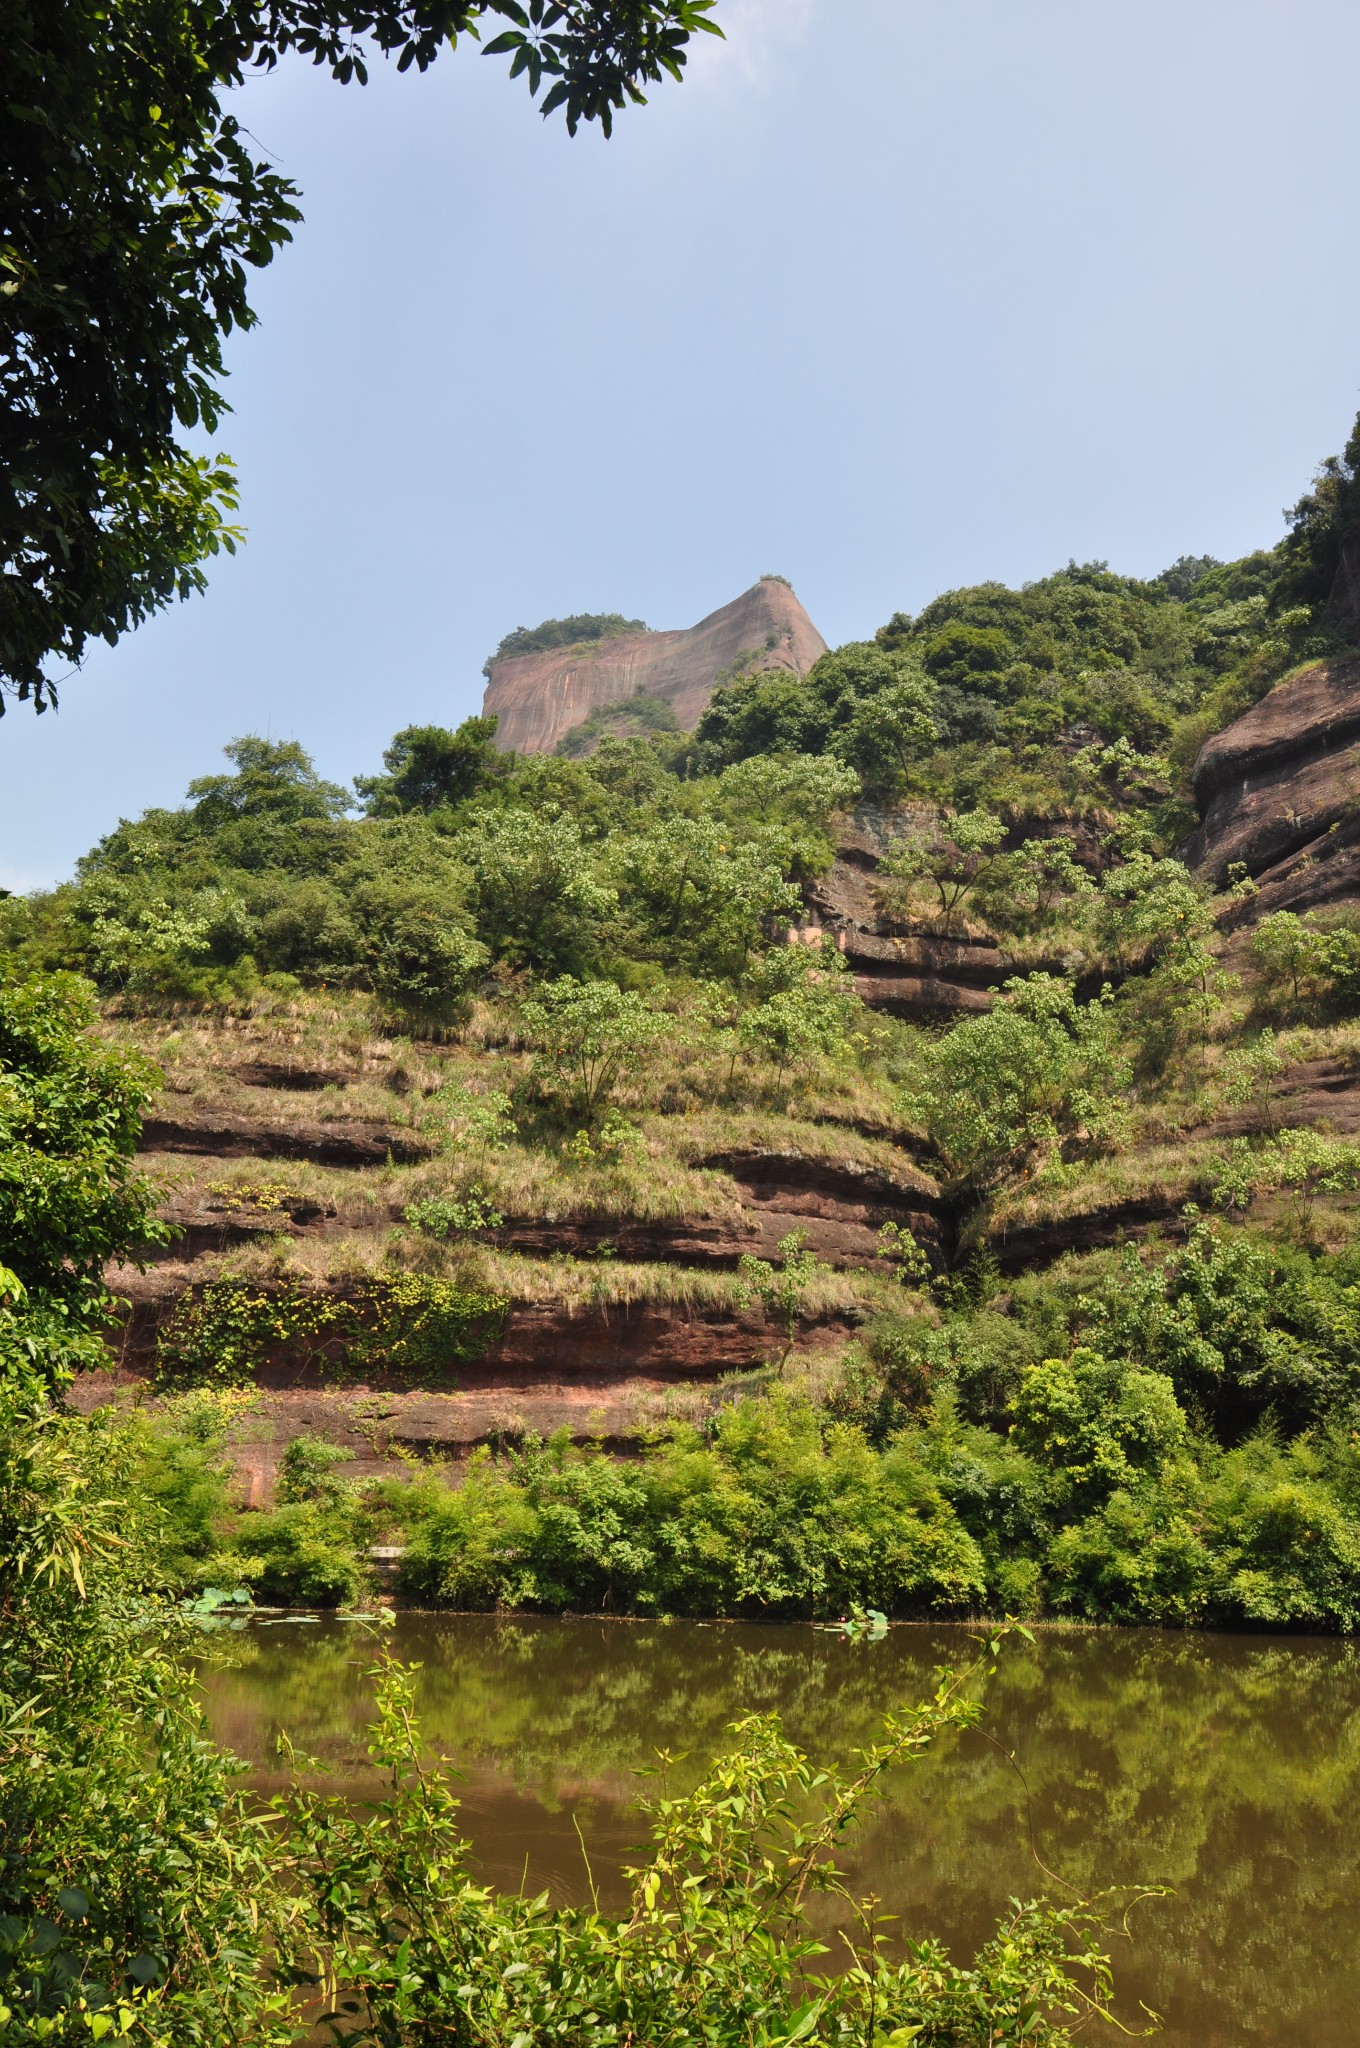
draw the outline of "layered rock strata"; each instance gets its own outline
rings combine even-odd
[[[412,1453],[455,1459],[479,1444],[560,1430],[626,1450],[670,1417],[699,1419],[784,1346],[784,1327],[757,1299],[682,1276],[734,1270],[747,1253],[773,1259],[793,1231],[824,1265],[843,1272],[882,1265],[878,1233],[886,1222],[911,1231],[939,1264],[949,1260],[953,1224],[940,1190],[885,1131],[846,1132],[844,1145],[829,1152],[819,1126],[808,1126],[805,1146],[752,1147],[687,1158],[693,1192],[684,1212],[661,1218],[594,1211],[512,1214],[474,1234],[504,1252],[587,1262],[602,1284],[557,1293],[558,1279],[532,1269],[480,1353],[412,1375],[369,1361],[357,1375],[335,1342],[283,1339],[256,1362],[249,1397],[231,1423],[229,1449],[243,1497],[254,1506],[270,1500],[280,1456],[298,1434],[317,1433],[355,1453],[354,1476],[402,1469]],[[108,1370],[83,1376],[72,1396],[78,1407],[154,1401],[159,1341],[169,1318],[216,1279],[248,1271],[251,1291],[363,1300],[355,1279],[382,1269],[388,1233],[403,1220],[412,1171],[431,1147],[410,1124],[344,1113],[378,1093],[380,1073],[223,1059],[194,1089],[168,1089],[146,1122],[141,1163],[162,1190],[161,1212],[177,1233],[139,1269],[115,1267],[108,1279],[127,1309],[111,1332]],[[860,1315],[851,1291],[834,1308],[806,1309],[795,1320],[799,1356],[847,1343]],[[622,1265],[653,1268],[636,1294],[608,1283]],[[241,1092],[265,1095],[252,1115]]]
[[[994,941],[965,933],[897,935],[885,929],[879,899],[878,869],[902,815],[865,807],[838,832],[836,856],[830,870],[804,891],[811,920],[800,936],[809,944],[829,933],[853,971],[856,992],[868,1006],[902,1017],[930,1020],[980,1013],[990,1007],[994,992],[1014,969]]]
[[[1360,822],[1355,815],[1360,789],[1360,655],[1315,662],[1277,686],[1257,705],[1204,745],[1191,776],[1201,824],[1186,849],[1186,860],[1220,888],[1237,863],[1258,883],[1258,895],[1229,914],[1226,923],[1252,922],[1270,911],[1316,908],[1360,897]]]

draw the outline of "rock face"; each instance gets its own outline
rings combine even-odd
[[[718,675],[746,655],[752,670],[805,674],[827,645],[792,590],[780,580],[767,577],[690,629],[623,635],[575,649],[558,649],[507,659],[492,665],[482,713],[498,717],[497,746],[520,753],[548,753],[595,708],[628,699],[640,690],[668,700],[682,729],[692,730],[709,701]]]
[[[220,1114],[147,1116],[142,1125],[143,1150],[234,1157],[287,1157],[340,1166],[382,1166],[389,1158],[408,1163],[429,1157],[436,1148],[410,1133],[379,1122],[354,1120],[324,1122],[280,1121]]]
[[[804,888],[810,919],[801,936],[809,944],[830,933],[853,972],[855,991],[869,1007],[924,1022],[988,1011],[995,991],[1014,969],[994,942],[964,933],[899,936],[884,930],[878,899],[878,864],[906,815],[864,807],[842,826],[837,835],[836,858],[827,873]]]
[[[1360,655],[1317,662],[1276,687],[1258,704],[1204,746],[1191,778],[1201,822],[1187,849],[1187,860],[1219,886],[1233,863],[1241,863],[1260,888],[1242,914],[1252,919],[1277,909],[1301,910],[1360,896],[1360,821],[1353,816],[1360,793]]]

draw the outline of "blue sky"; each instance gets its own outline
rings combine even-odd
[[[423,78],[382,73],[363,91],[290,64],[243,93],[243,119],[304,190],[305,224],[254,292],[262,324],[230,349],[232,414],[217,440],[239,464],[248,546],[214,570],[210,590],[88,661],[53,718],[15,707],[0,726],[0,880],[18,888],[56,880],[120,816],[170,802],[243,730],[300,739],[335,779],[374,769],[391,732],[410,722],[456,722],[480,706],[483,657],[509,627],[568,611],[615,608],[659,626],[688,625],[771,569],[788,576],[833,645],[962,582],[1034,578],[1074,556],[1151,574],[1185,551],[1231,556],[1272,541],[1319,458],[1340,447],[1360,404],[1360,157],[1354,126],[1360,19],[1354,0],[719,0],[729,42],[700,48],[688,79],[622,119],[611,142],[541,123],[499,62],[461,51]]]

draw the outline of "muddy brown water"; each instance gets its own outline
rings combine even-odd
[[[1140,2001],[1163,2015],[1171,2048],[1355,2048],[1360,2041],[1360,1649],[1345,1642],[1125,1632],[1043,1631],[1033,1645],[1010,1643],[986,1689],[985,1729],[1021,1764],[1029,1793],[992,1744],[975,1732],[949,1739],[928,1760],[897,1773],[843,1858],[855,1887],[877,1893],[910,1933],[939,1935],[963,1958],[985,1941],[1010,1896],[1058,1895],[1031,1852],[1080,1890],[1127,1883],[1172,1885],[1175,1897],[1143,1904],[1113,1946],[1123,2019],[1138,2024]],[[778,1710],[789,1735],[819,1758],[840,1757],[877,1734],[883,1715],[923,1697],[936,1667],[971,1657],[965,1630],[896,1628],[880,1643],[854,1643],[805,1627],[406,1615],[381,1639],[419,1666],[418,1702],[428,1743],[458,1767],[465,1823],[482,1880],[579,1904],[589,1896],[583,1841],[603,1900],[622,1897],[619,1869],[645,1837],[643,1773],[663,1749],[687,1757],[674,1774],[685,1783],[723,1746],[725,1725],[744,1712]],[[325,1782],[361,1797],[374,1787],[364,1749],[375,1641],[353,1625],[325,1619],[234,1634],[203,1676],[215,1734],[247,1760],[261,1789],[281,1783],[274,1745],[281,1731],[324,1765]]]

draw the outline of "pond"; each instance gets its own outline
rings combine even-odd
[[[942,1936],[961,1957],[981,1945],[1010,1898],[1058,1892],[1034,1858],[1082,1891],[1114,1884],[1170,1884],[1176,1896],[1143,1904],[1113,1947],[1124,2019],[1137,2025],[1140,2000],[1163,2015],[1174,2048],[1355,2048],[1360,2028],[1360,1650],[1337,1641],[1055,1630],[1007,1647],[986,1692],[985,1731],[965,1733],[895,1778],[843,1859],[857,1888],[876,1892],[909,1932]],[[458,1766],[465,1822],[483,1881],[581,1903],[589,1893],[585,1853],[604,1901],[622,1897],[619,1869],[645,1835],[636,1804],[658,1749],[689,1757],[675,1775],[686,1781],[723,1745],[725,1724],[745,1712],[778,1709],[789,1735],[817,1757],[840,1756],[876,1736],[882,1715],[923,1697],[938,1664],[967,1662],[973,1651],[964,1629],[900,1627],[878,1642],[853,1642],[805,1627],[406,1614],[381,1639],[421,1666],[417,1695],[428,1743]],[[361,1793],[371,1786],[364,1750],[374,1639],[352,1625],[329,1621],[249,1629],[203,1677],[215,1734],[248,1761],[261,1788],[281,1783],[273,1745],[280,1730],[326,1766],[325,1782]]]

